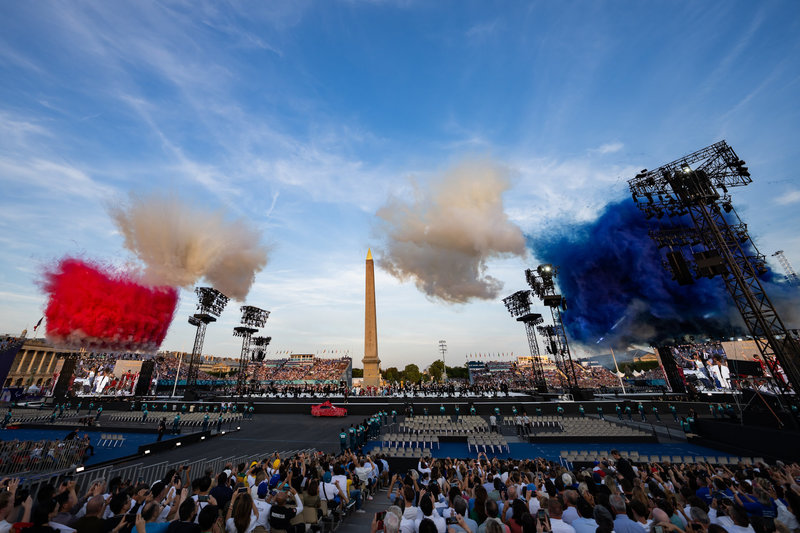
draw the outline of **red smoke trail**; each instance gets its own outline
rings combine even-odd
[[[172,287],[150,287],[141,285],[126,273],[113,273],[75,258],[63,258],[52,270],[45,271],[42,287],[50,297],[45,311],[48,338],[57,344],[92,350],[155,352],[162,343],[174,314],[178,298],[178,290]]]

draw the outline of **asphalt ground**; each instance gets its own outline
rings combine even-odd
[[[352,416],[337,418],[317,418],[310,415],[290,414],[283,415],[263,414],[255,414],[252,420],[242,420],[238,431],[226,431],[225,435],[216,436],[203,442],[176,449],[152,454],[145,458],[134,460],[145,465],[168,461],[178,464],[199,458],[212,458],[248,455],[267,457],[276,451],[311,448],[328,453],[340,451],[339,438],[340,430],[362,421],[364,417]]]

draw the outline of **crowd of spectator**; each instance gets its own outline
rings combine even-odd
[[[595,365],[590,366],[581,364],[578,362],[574,362],[573,366],[579,387],[595,389],[621,387],[617,376],[607,369],[603,367]]]
[[[470,364],[470,378],[473,384],[486,387],[490,389],[505,384],[513,390],[525,390],[530,389],[533,378],[533,369],[529,366],[522,367],[511,361],[490,361],[481,366]],[[620,388],[619,378],[609,370],[601,366],[585,364],[577,360],[572,363],[578,387],[602,390]],[[549,387],[553,389],[566,389],[568,385],[567,373],[568,369],[560,362],[543,368],[545,379]],[[663,373],[659,369],[651,373],[651,379],[664,379]],[[641,376],[634,376],[638,379],[647,379]]]
[[[188,357],[181,358],[173,355],[164,355],[156,358],[153,376],[159,380],[166,380],[172,383],[178,377],[179,381],[187,379],[188,375],[189,364]],[[217,378],[203,371],[197,370],[197,380],[213,380]]]
[[[76,483],[68,479],[57,485],[43,485],[35,495],[20,494],[19,480],[7,480],[0,496],[0,530],[30,533],[130,533],[135,529],[137,533],[262,533],[268,531],[305,532],[307,524],[317,524],[323,516],[331,520],[341,520],[346,513],[364,514],[363,505],[373,499],[380,480],[388,481],[388,464],[386,460],[347,452],[338,456],[321,453],[298,454],[283,461],[276,454],[248,464],[228,464],[219,473],[209,469],[194,473],[187,466],[171,470],[160,480],[125,480],[119,477],[94,482],[84,493],[79,495]]]
[[[338,383],[342,378],[350,363],[348,358],[334,359],[314,358],[312,362],[296,362],[290,359],[283,359],[248,362],[246,370],[246,381],[260,386],[270,384],[297,384],[307,382],[311,384]],[[188,361],[185,356],[180,364],[179,358],[171,354],[160,356],[156,359],[156,365],[154,374],[159,380],[174,381],[179,372],[178,379],[186,379],[188,375]],[[219,383],[223,386],[233,385],[237,380],[235,371],[226,377],[215,376],[203,371],[198,370],[197,379],[202,382],[207,381]],[[235,363],[227,367],[233,371],[237,370]]]
[[[2,336],[0,339],[0,352],[1,352],[16,345],[21,343],[24,339],[19,337],[7,336]]]
[[[721,343],[717,342],[708,342],[706,343],[672,346],[671,350],[677,364],[682,372],[685,380],[692,383],[693,387],[701,391],[707,390],[709,391],[732,388],[731,375],[728,366],[726,353]]]
[[[678,345],[672,346],[671,350],[677,364],[682,367],[690,369],[695,367],[694,361],[698,358],[703,361],[710,361],[716,356],[727,357],[721,342],[717,341],[713,342],[708,342]]]
[[[20,472],[49,471],[73,467],[83,464],[89,454],[93,452],[88,435],[79,438],[76,431],[69,438],[62,440],[21,441],[16,439],[8,441],[0,442],[0,473],[6,475]]]
[[[613,450],[612,455],[592,466],[571,471],[564,466],[541,459],[510,460],[488,459],[485,455],[470,460],[420,459],[417,469],[392,476],[388,496],[391,503],[381,521],[373,520],[372,531],[412,533],[545,533],[683,533],[691,531],[699,533],[798,533],[800,511],[800,468],[797,464],[714,466],[707,464],[680,465],[651,463],[633,464]]]
[[[341,520],[348,512],[363,513],[366,505],[380,508],[371,519],[371,533],[667,533],[800,533],[800,465],[723,465],[632,462],[615,452],[592,465],[572,469],[543,459],[490,459],[483,453],[476,459],[432,459],[421,456],[412,469],[394,469],[386,457],[345,451],[341,454],[303,453],[282,460],[275,454],[249,464],[227,464],[222,471],[193,472],[183,466],[168,472],[163,479],[124,480],[118,477],[97,481],[79,495],[75,482],[66,480],[56,486],[42,486],[35,495],[24,494],[17,480],[5,480],[0,499],[0,530],[30,533],[183,533],[263,533],[267,531],[300,532],[324,522]]]

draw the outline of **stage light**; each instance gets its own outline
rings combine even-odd
[[[690,166],[689,165],[685,165],[682,167],[682,171],[686,174],[690,173],[692,170]]]
[[[237,429],[237,431],[241,429],[238,425],[236,429]]]
[[[145,456],[146,455],[151,453],[152,452],[148,449],[144,451]]]
[[[75,471],[76,473],[80,473],[84,471],[85,469],[85,467],[83,466],[78,466]]]
[[[227,432],[223,431],[222,430],[221,435],[225,435],[226,433]]]
[[[181,446],[181,442],[177,442],[176,444],[176,448],[177,447]]]

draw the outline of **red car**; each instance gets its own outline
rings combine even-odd
[[[325,402],[317,405],[312,406],[311,411],[312,416],[339,417],[347,416],[347,409],[339,407],[335,407],[329,400]]]

